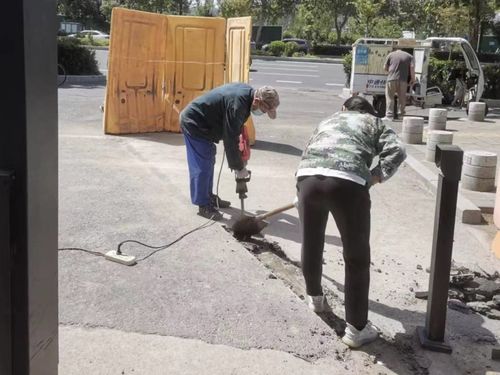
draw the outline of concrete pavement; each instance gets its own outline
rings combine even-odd
[[[275,241],[284,254],[264,246],[262,251],[255,251],[255,244],[239,243],[224,229],[237,213],[237,209],[225,210],[225,221],[200,230],[132,267],[125,267],[81,252],[60,252],[60,374],[304,374],[390,374],[482,374],[487,370],[500,370],[500,365],[489,359],[489,352],[500,334],[500,324],[480,315],[465,315],[449,310],[447,331],[454,350],[452,356],[421,351],[414,333],[415,327],[424,324],[426,303],[413,297],[413,290],[427,289],[434,207],[434,196],[411,168],[405,165],[392,180],[372,189],[372,277],[370,319],[382,329],[382,338],[362,350],[352,352],[342,344],[335,330],[343,312],[343,265],[340,239],[332,219],[329,223],[325,250],[324,287],[335,313],[323,318],[309,311],[300,297],[303,283],[297,264],[300,254],[297,211],[292,210],[274,217],[264,232],[267,243]],[[136,239],[156,246],[170,242],[184,233],[205,223],[189,203],[187,170],[182,136],[175,134],[155,134],[120,136],[106,136],[102,134],[100,105],[104,94],[103,88],[60,88],[60,247],[79,247],[101,252],[113,249],[123,240]],[[342,100],[332,93],[284,91],[277,121],[256,118],[257,139],[249,166],[253,173],[246,206],[250,211],[260,213],[290,202],[295,195],[294,174],[302,149],[313,129],[321,119],[340,108]],[[491,272],[498,269],[498,262],[471,232],[471,227],[457,222],[454,261]],[[237,205],[233,176],[224,165],[218,194]],[[129,244],[124,250],[141,258],[153,250]],[[215,171],[219,171],[222,152],[220,147]]]

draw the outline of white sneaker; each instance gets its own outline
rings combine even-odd
[[[307,295],[306,297],[306,301],[310,309],[317,313],[327,312],[331,312],[332,310],[328,303],[326,298],[324,295],[316,296],[311,296]]]
[[[395,120],[391,117],[386,116],[381,119],[383,121],[393,121]]]
[[[348,323],[345,331],[345,335],[342,337],[342,341],[347,345],[352,348],[358,348],[363,345],[371,342],[377,339],[379,334],[378,329],[369,322],[368,322],[364,328],[360,331],[353,326]]]

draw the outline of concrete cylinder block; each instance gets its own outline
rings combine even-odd
[[[494,190],[495,184],[495,178],[482,178],[474,177],[463,175],[461,180],[462,184],[462,188],[474,191],[485,192],[489,192]]]
[[[468,151],[464,153],[464,160],[462,174],[462,187],[470,190],[484,192],[488,192],[493,190],[495,186],[497,155],[494,153],[483,151]]]
[[[500,231],[500,184],[498,184],[496,192],[496,196],[494,210],[494,223],[498,230],[499,229]]]
[[[426,149],[425,158],[426,160],[430,162],[434,162],[435,160],[435,150]]]
[[[477,150],[468,151],[464,152],[464,159],[462,163],[475,166],[494,167],[497,165],[497,154],[490,152]]]
[[[404,118],[403,116],[402,129],[403,133],[419,134],[423,133],[424,121],[425,120],[421,117],[417,117],[405,116]]]
[[[402,139],[404,143],[411,144],[421,144],[422,142],[422,133],[418,134],[419,133],[402,133]]]
[[[429,130],[442,130],[446,129],[447,114],[447,110],[446,109],[438,108],[433,108],[429,110]]]
[[[453,138],[453,133],[448,131],[437,130],[433,130],[428,132],[427,136],[428,138],[426,146],[426,160],[431,162],[435,162],[435,152],[437,144],[452,144]]]
[[[468,108],[468,119],[471,121],[484,121],[486,108],[486,104],[483,102],[470,102]]]
[[[462,169],[463,175],[474,177],[482,178],[495,179],[496,175],[496,168],[494,167],[488,167],[474,166],[466,164],[464,164]]]

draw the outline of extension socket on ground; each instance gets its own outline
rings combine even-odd
[[[111,261],[115,262],[129,266],[135,265],[136,263],[136,257],[122,254],[119,254],[115,251],[110,251],[105,254],[105,258]]]

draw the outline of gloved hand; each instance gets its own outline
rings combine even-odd
[[[238,171],[235,171],[235,176],[236,180],[242,180],[249,179],[251,174],[250,171],[248,171],[244,166],[244,168]]]

